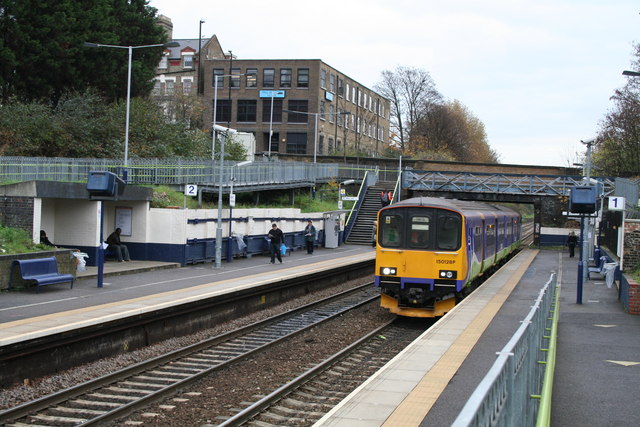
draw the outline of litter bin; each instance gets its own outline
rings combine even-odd
[[[604,263],[603,270],[603,274],[605,277],[607,288],[611,288],[615,279],[615,271],[618,265],[615,261],[611,263]]]

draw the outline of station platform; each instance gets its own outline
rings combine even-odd
[[[599,426],[640,425],[640,412],[637,408],[637,388],[640,382],[640,317],[624,313],[616,287],[606,288],[604,278],[584,282],[582,305],[576,302],[577,278],[577,259],[557,251],[524,250],[466,299],[315,424],[319,426],[369,427],[378,426],[444,426],[452,424],[479,383],[495,361],[497,352],[501,350],[515,332],[530,309],[538,293],[554,272],[558,272],[558,282],[561,286],[559,327],[553,392],[551,426]],[[522,420],[521,425],[535,425],[535,420]]]
[[[577,258],[571,258],[564,252],[528,249],[523,251],[510,263],[336,407],[315,425],[322,426],[405,426],[450,425],[458,415],[468,398],[494,362],[496,356],[519,326],[540,290],[553,272],[557,272],[561,289],[558,346],[552,405],[552,426],[588,425],[593,426],[640,425],[640,415],[636,401],[637,386],[640,382],[640,317],[626,314],[618,300],[617,288],[606,288],[604,278],[584,282],[582,304],[576,304]],[[46,286],[38,294],[28,291],[0,293],[0,346],[108,320],[115,316],[126,316],[185,301],[229,292],[233,289],[334,268],[339,264],[375,259],[375,251],[369,246],[344,245],[334,249],[317,248],[312,256],[301,250],[284,257],[284,263],[272,265],[266,255],[224,262],[219,270],[210,263],[177,268],[173,265],[135,261],[128,263],[106,263],[103,288],[98,288],[95,273],[90,267],[78,278],[72,290],[68,285]]]
[[[305,250],[293,251],[283,257],[283,263],[271,264],[269,256],[257,256],[235,259],[230,263],[223,260],[219,269],[211,263],[197,264],[179,268],[176,264],[141,261],[105,263],[102,289],[97,286],[97,267],[88,267],[87,271],[80,273],[72,289],[66,284],[44,286],[38,294],[32,290],[17,292],[7,292],[0,294],[0,346],[16,343],[94,325],[113,320],[155,311],[164,308],[267,283],[311,274],[340,266],[375,259],[375,250],[369,246],[344,245],[332,249],[318,248],[310,255]]]

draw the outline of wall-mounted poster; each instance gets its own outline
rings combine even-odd
[[[132,236],[132,208],[128,207],[115,207],[115,228],[121,228],[121,236]]]

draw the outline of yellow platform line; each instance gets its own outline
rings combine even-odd
[[[416,386],[412,391],[385,421],[383,426],[392,427],[418,426],[431,409],[433,405],[456,373],[478,340],[522,277],[537,254],[538,250],[531,250],[521,265],[511,276],[501,288],[453,343],[450,347]]]

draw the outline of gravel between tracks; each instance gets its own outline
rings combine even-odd
[[[206,338],[219,335],[239,327],[309,303],[320,298],[372,281],[372,276],[367,276],[295,299],[283,304],[254,313],[188,336],[170,339],[146,348],[94,362],[47,377],[30,379],[24,384],[5,389],[0,391],[0,409],[5,409],[36,398],[65,389],[80,383],[109,373],[127,366],[200,341]],[[260,394],[263,389],[276,380],[270,377],[281,372],[293,351],[287,351],[278,346],[279,350],[276,354],[261,357],[270,361],[266,366],[256,367],[256,361],[251,359],[242,363],[249,371],[243,372],[232,369],[233,373],[217,379],[211,386],[202,387],[198,392],[220,393],[218,397],[210,397],[206,402],[196,405],[202,408],[215,406],[224,408],[224,403],[219,401],[226,395],[232,395],[242,390],[254,394]],[[313,354],[324,349],[331,353],[331,347],[340,347],[340,337],[314,337],[312,331],[310,337],[305,334],[301,345],[311,348],[308,353]],[[193,406],[193,402],[188,404],[178,404],[174,410],[164,413],[167,417],[165,425],[196,425],[201,422],[206,423],[209,417],[203,417],[203,421],[196,420],[192,415],[178,416],[181,407]],[[380,324],[391,315],[374,305],[367,308],[373,313],[365,323]],[[372,329],[376,326],[356,324],[348,328],[349,333],[364,335],[363,330]],[[148,420],[149,425],[163,425],[160,416]],[[297,361],[304,370],[306,361]],[[235,395],[234,402],[239,401]],[[346,319],[349,315],[340,317]]]

